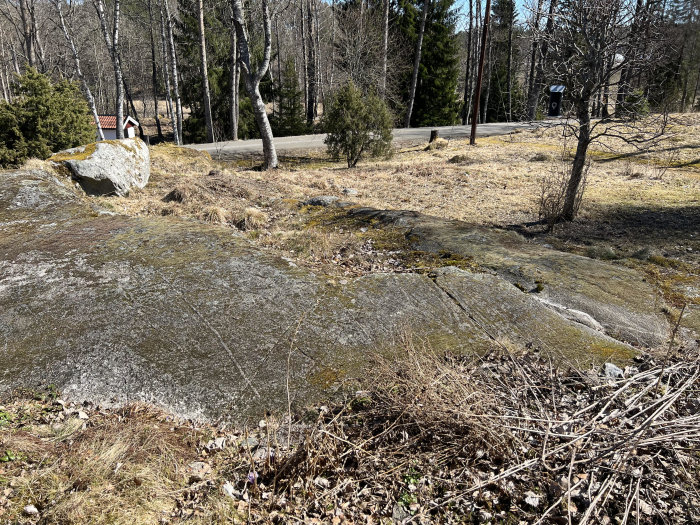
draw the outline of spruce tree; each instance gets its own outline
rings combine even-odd
[[[306,122],[304,111],[303,93],[300,88],[298,82],[298,76],[294,68],[294,63],[292,59],[288,59],[285,63],[282,78],[282,84],[279,88],[277,95],[279,102],[279,107],[276,115],[271,120],[274,136],[287,136],[302,135],[308,133],[310,130]]]
[[[454,8],[454,0],[432,0],[428,13],[423,43],[416,96],[412,113],[411,126],[415,127],[453,124],[458,120],[459,104],[457,89],[459,70],[459,47],[456,35],[457,12]],[[411,0],[399,0],[393,29],[401,33],[411,50],[415,47],[420,23],[422,3]],[[408,100],[411,72],[407,71],[405,81],[401,83],[406,86],[404,101]],[[397,108],[396,113],[403,113]]]
[[[514,25],[517,15],[516,8],[514,0],[495,0],[492,8],[493,46],[490,58],[492,62],[491,87],[487,111],[487,120],[491,122],[501,122],[509,120],[510,114],[515,121],[523,114],[525,105],[524,92],[514,72],[515,66],[519,61],[518,47],[515,42]],[[508,81],[509,75],[509,64],[511,68],[510,85]],[[508,96],[510,88],[510,113]]]

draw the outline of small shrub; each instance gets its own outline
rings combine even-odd
[[[446,139],[440,138],[439,138],[434,141],[428,144],[428,145],[425,149],[425,151],[429,151],[440,150],[444,149],[448,147],[449,143]]]
[[[77,85],[66,80],[52,84],[47,76],[41,74],[31,67],[25,74],[16,78],[13,87],[16,97],[11,104],[0,102],[0,167],[15,167],[21,165],[29,158],[47,159],[54,152],[95,141],[95,128],[88,106]]]
[[[625,97],[624,101],[620,105],[617,112],[620,116],[633,119],[648,116],[650,113],[650,106],[648,101],[641,89],[637,89]]]
[[[465,154],[458,154],[449,159],[448,163],[457,164],[464,164],[469,162],[469,157]]]
[[[539,207],[538,213],[540,219],[546,223],[548,231],[552,231],[554,227],[562,218],[563,211],[566,198],[566,194],[572,167],[564,158],[560,163],[555,164],[553,171],[545,176],[542,180],[540,188]],[[590,167],[590,162],[586,162],[581,182],[578,188],[574,206],[574,215],[578,214],[586,184],[587,175]]]
[[[254,230],[263,227],[266,223],[269,217],[261,210],[254,207],[246,207],[243,212],[235,221],[236,227],[242,230]]]
[[[552,156],[547,153],[542,152],[538,153],[529,160],[532,162],[548,162],[553,160]]]
[[[335,95],[329,107],[323,118],[322,125],[328,135],[325,141],[330,155],[336,159],[344,157],[349,168],[355,166],[366,152],[372,157],[389,156],[391,151],[393,118],[386,105],[379,97],[372,93],[365,95],[351,82],[342,87]]]
[[[218,206],[210,206],[205,208],[203,212],[203,217],[205,221],[214,224],[225,224],[227,221],[228,212],[222,207]]]

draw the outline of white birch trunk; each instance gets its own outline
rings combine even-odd
[[[278,167],[278,161],[271,128],[267,115],[265,106],[259,90],[259,85],[269,66],[271,51],[271,27],[269,10],[267,0],[262,0],[264,35],[264,56],[256,72],[251,69],[251,60],[243,10],[242,0],[232,0],[233,4],[234,22],[236,29],[239,47],[239,52],[245,79],[246,88],[252,103],[257,125],[262,139],[265,164],[265,169],[273,169]]]
[[[62,11],[62,0],[54,0],[57,10],[63,34],[72,52],[76,72],[93,115],[96,124],[99,140],[104,140],[104,134],[100,123],[97,109],[93,95],[82,71],[79,55],[72,36],[68,30]]]

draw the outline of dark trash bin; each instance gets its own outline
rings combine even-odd
[[[549,88],[550,97],[549,95],[548,116],[551,117],[561,117],[561,110],[564,88],[565,90],[565,86],[561,85],[554,85]]]

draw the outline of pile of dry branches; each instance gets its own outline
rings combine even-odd
[[[259,480],[274,490],[267,507],[280,509],[268,517],[294,515],[304,520],[375,523],[387,516],[400,523],[468,522],[557,523],[700,523],[700,394],[698,388],[700,361],[697,356],[669,358],[658,364],[650,357],[640,358],[620,376],[620,370],[562,371],[532,352],[521,356],[493,354],[478,359],[437,356],[425,351],[409,350],[402,366],[384,362],[375,387],[356,396],[336,410],[323,407],[318,423],[295,452],[275,459]]]

